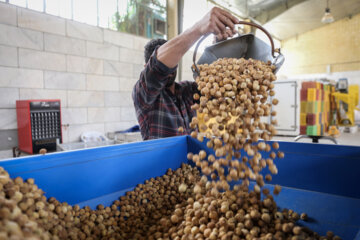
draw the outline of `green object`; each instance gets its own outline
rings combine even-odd
[[[315,125],[309,125],[308,127],[307,125],[306,134],[307,135],[312,136],[316,136],[318,135],[317,130],[317,126]]]

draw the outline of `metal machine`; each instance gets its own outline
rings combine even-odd
[[[336,105],[337,113],[336,118],[337,116],[337,125],[342,126],[350,127],[355,125],[355,109],[359,109],[357,107],[359,100],[359,85],[348,85],[348,82],[346,78],[343,79],[339,79],[336,85],[336,92],[332,93],[333,98],[334,97]]]
[[[243,58],[248,59],[250,58],[263,61],[265,62],[269,61],[276,66],[276,71],[278,71],[282,65],[285,60],[279,49],[275,49],[274,43],[272,38],[269,32],[261,26],[257,24],[249,22],[244,21],[240,21],[239,24],[248,25],[252,26],[259,29],[264,32],[269,39],[270,42],[270,46],[261,40],[257,38],[252,34],[239,35],[239,36],[226,40],[216,43],[206,48],[200,58],[196,63],[196,57],[198,48],[202,41],[209,35],[206,35],[199,40],[195,48],[193,59],[193,63],[192,70],[194,73],[194,79],[199,73],[197,66],[197,64],[209,64],[215,61],[219,58]]]
[[[19,150],[30,154],[39,153],[39,149],[45,149],[48,151],[56,151],[56,144],[62,142],[61,113],[60,100],[18,100],[16,103],[17,120],[18,128],[18,136]]]

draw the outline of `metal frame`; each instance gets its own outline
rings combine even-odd
[[[336,144],[338,144],[338,142],[334,137],[328,136],[316,136],[302,135],[298,135],[298,136],[294,138],[295,143],[296,142],[301,139],[305,138],[309,138],[312,139],[313,144],[314,143],[319,143],[319,139],[326,139],[331,141]]]

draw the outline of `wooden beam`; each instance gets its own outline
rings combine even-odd
[[[176,0],[167,0],[167,38],[168,40],[173,38],[178,35],[178,1]]]

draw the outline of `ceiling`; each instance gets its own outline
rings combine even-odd
[[[289,38],[308,31],[323,26],[321,19],[324,14],[326,6],[326,0],[215,0],[215,2],[229,9],[243,18],[249,18],[261,24],[277,39],[282,40]],[[360,0],[329,0],[329,7],[335,19],[335,21],[346,17],[350,17],[360,12]]]

